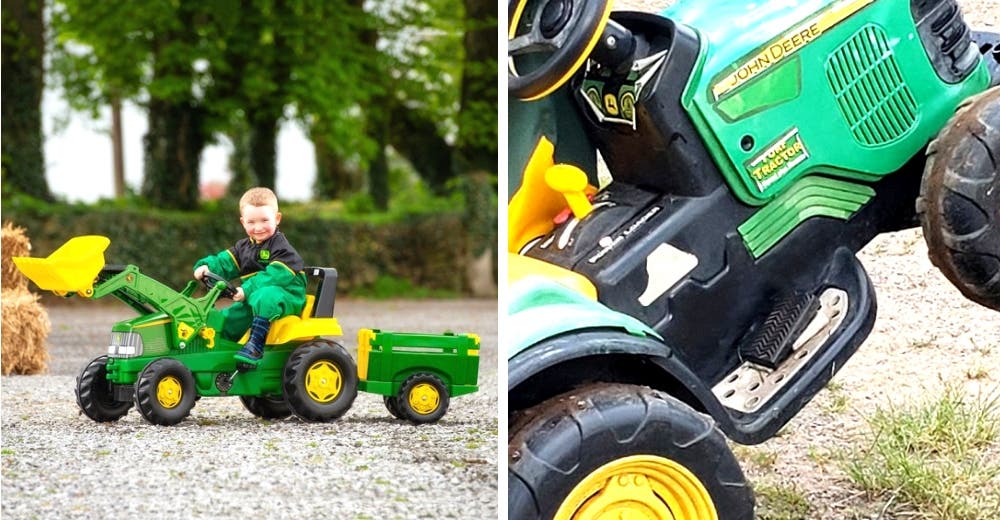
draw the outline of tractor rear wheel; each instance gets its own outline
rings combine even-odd
[[[283,373],[283,388],[286,401],[294,414],[305,421],[316,422],[329,422],[342,416],[352,405],[357,395],[358,378],[356,365],[348,352],[340,345],[331,341],[319,340],[302,345],[295,349],[286,362]]]
[[[1000,170],[1000,87],[996,87],[965,101],[927,149],[927,157],[917,207],[932,263],[970,300],[993,309],[1000,310]]]
[[[393,417],[397,419],[406,420],[401,414],[398,407],[397,398],[394,396],[383,396],[384,403],[387,409]]]
[[[178,424],[188,416],[195,403],[197,394],[194,376],[184,364],[174,359],[162,358],[150,362],[138,375],[135,390],[135,399],[136,407],[145,420],[153,424],[166,426]]]
[[[282,398],[277,398],[246,396],[239,396],[240,401],[249,412],[257,417],[268,420],[278,420],[286,418],[292,415],[292,411],[285,400]]]
[[[94,359],[86,366],[77,378],[75,392],[78,405],[85,415],[96,422],[110,422],[119,420],[127,414],[133,403],[129,401],[116,401],[113,396],[111,385],[107,378],[107,366],[108,356],[104,355]]]
[[[439,377],[427,372],[421,372],[411,376],[404,381],[396,398],[395,403],[402,419],[418,424],[423,424],[435,422],[442,418],[447,411],[450,402],[448,390]]]
[[[568,520],[585,518],[628,517],[712,520],[717,519],[753,519],[754,501],[752,492],[734,456],[713,421],[665,393],[645,387],[600,383],[553,398],[524,412],[512,424],[508,445],[508,513],[511,518]]]

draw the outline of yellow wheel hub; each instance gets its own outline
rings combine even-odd
[[[637,455],[614,460],[595,470],[578,483],[563,502],[555,516],[555,520],[717,520],[718,516],[710,496],[701,481],[685,467],[675,461],[652,455]]]
[[[180,402],[183,396],[183,391],[179,380],[173,376],[166,376],[158,382],[156,392],[156,396],[159,403],[163,408],[171,409],[177,406]]]
[[[428,415],[436,411],[439,406],[440,400],[440,394],[436,387],[428,383],[419,383],[410,390],[408,397],[408,403],[411,409],[422,415]]]
[[[320,360],[313,363],[306,372],[305,377],[305,389],[309,396],[315,401],[321,403],[327,403],[333,401],[341,392],[343,381],[342,375],[340,369],[333,363],[327,360]]]

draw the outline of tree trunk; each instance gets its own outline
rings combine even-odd
[[[111,113],[112,119],[111,136],[112,142],[113,164],[114,196],[122,199],[125,195],[125,182],[122,121],[121,116],[122,107],[120,98],[116,96],[111,99]]]
[[[329,146],[322,134],[314,134],[312,141],[315,150],[316,164],[316,178],[314,188],[314,193],[317,198],[324,199],[342,199],[358,191],[363,184],[362,173],[350,165]]]
[[[2,129],[2,168],[4,185],[42,199],[51,200],[52,196],[45,177],[44,138],[42,127],[41,105],[44,86],[44,0],[3,0],[2,5],[2,111],[0,122]]]
[[[257,180],[257,185],[275,189],[276,171],[276,153],[277,119],[263,118],[256,121],[251,121],[251,127],[249,139],[250,147],[250,166]]]
[[[470,171],[484,171],[496,174],[498,170],[497,151],[497,121],[496,102],[497,98],[496,81],[497,34],[496,3],[484,0],[465,0],[465,17],[464,56],[458,141],[456,148],[455,165],[460,175]]]
[[[203,120],[203,110],[188,104],[177,104],[153,99],[149,104],[149,129],[144,138],[144,172],[143,195],[158,207],[177,209],[196,209],[198,205],[198,190],[201,154],[206,142]]]
[[[441,193],[447,180],[454,176],[454,171],[452,159],[453,149],[440,134],[435,122],[422,116],[418,112],[409,109],[399,103],[395,103],[392,112],[389,142],[401,155],[407,158],[420,176],[434,192]]]

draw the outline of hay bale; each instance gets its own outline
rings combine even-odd
[[[11,222],[7,222],[0,232],[2,236],[2,243],[0,243],[0,264],[2,264],[2,278],[0,284],[4,290],[11,289],[27,289],[27,279],[19,272],[11,259],[12,256],[29,256],[31,248],[30,241],[24,233],[24,228],[14,226]]]
[[[0,367],[4,376],[12,373],[21,374],[37,374],[46,370],[49,357],[46,345],[46,341],[50,328],[50,322],[44,308],[39,302],[38,296],[23,288],[17,289],[5,289],[1,298],[2,328],[0,332]]]

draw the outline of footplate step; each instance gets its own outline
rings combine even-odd
[[[776,368],[789,354],[795,341],[815,316],[820,306],[820,299],[814,293],[797,293],[780,298],[764,322],[753,334],[751,338],[740,346],[741,359],[772,369]]]

